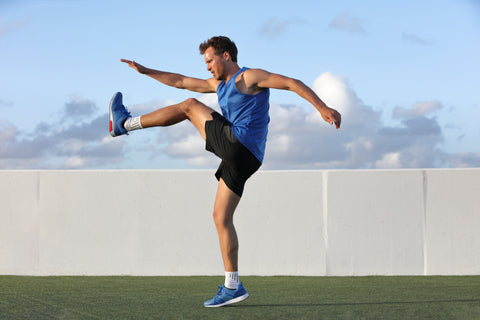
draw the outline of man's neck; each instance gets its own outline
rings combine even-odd
[[[227,82],[241,69],[236,62],[231,64],[230,65],[227,71],[227,76],[225,78],[225,82]]]

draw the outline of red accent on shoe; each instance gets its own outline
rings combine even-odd
[[[111,120],[109,123],[109,131],[111,132],[113,129],[113,123]]]

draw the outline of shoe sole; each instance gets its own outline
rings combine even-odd
[[[236,298],[232,299],[220,304],[214,305],[205,305],[205,307],[220,307],[236,303],[246,300],[249,296],[248,293],[245,293],[245,294]]]
[[[115,93],[112,98],[109,107],[109,130],[110,134],[112,137],[116,137],[115,132],[114,134],[113,123],[113,115],[112,108],[113,102],[118,93]]]

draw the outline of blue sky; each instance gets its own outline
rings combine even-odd
[[[135,116],[194,96],[217,109],[216,95],[203,95],[167,87],[135,72],[120,62],[120,58],[134,59],[148,67],[203,78],[210,77],[198,48],[199,43],[214,35],[226,35],[237,43],[240,66],[256,67],[298,78],[313,88],[325,102],[343,114],[343,124],[339,131],[320,121],[314,108],[291,92],[271,91],[271,124],[263,169],[336,169],[446,167],[480,167],[480,105],[479,100],[480,2],[472,0],[372,1],[258,1],[226,2],[178,1],[174,2],[144,1],[131,2],[113,1],[8,1],[1,0],[0,9],[0,169],[61,169],[144,168],[175,169],[216,167],[218,160],[206,152],[201,138],[188,122],[175,127],[137,131],[126,137],[110,138],[107,128],[108,105],[114,92],[123,91],[125,104]]]

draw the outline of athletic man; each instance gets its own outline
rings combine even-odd
[[[169,126],[188,119],[197,129],[206,142],[206,149],[223,159],[215,175],[218,181],[218,185],[213,214],[218,234],[225,271],[225,281],[214,298],[204,303],[204,307],[218,307],[242,301],[249,297],[238,277],[238,239],[233,223],[234,212],[241,198],[246,180],[259,169],[263,160],[269,121],[269,88],[293,91],[308,101],[318,110],[325,121],[339,128],[341,123],[341,115],[335,110],[330,108],[308,87],[298,80],[258,69],[240,68],[237,62],[237,47],[228,37],[214,37],[199,45],[200,52],[204,57],[207,69],[214,76],[206,80],[183,76],[179,74],[160,71],[147,68],[134,61],[120,60],[140,73],[148,76],[166,85],[202,93],[217,93],[223,116],[204,104],[195,99],[189,99],[178,104],[162,108],[140,117],[132,117],[122,104],[122,96],[119,92],[114,95],[110,104],[110,132],[113,137],[125,134],[129,131],[156,126]]]

